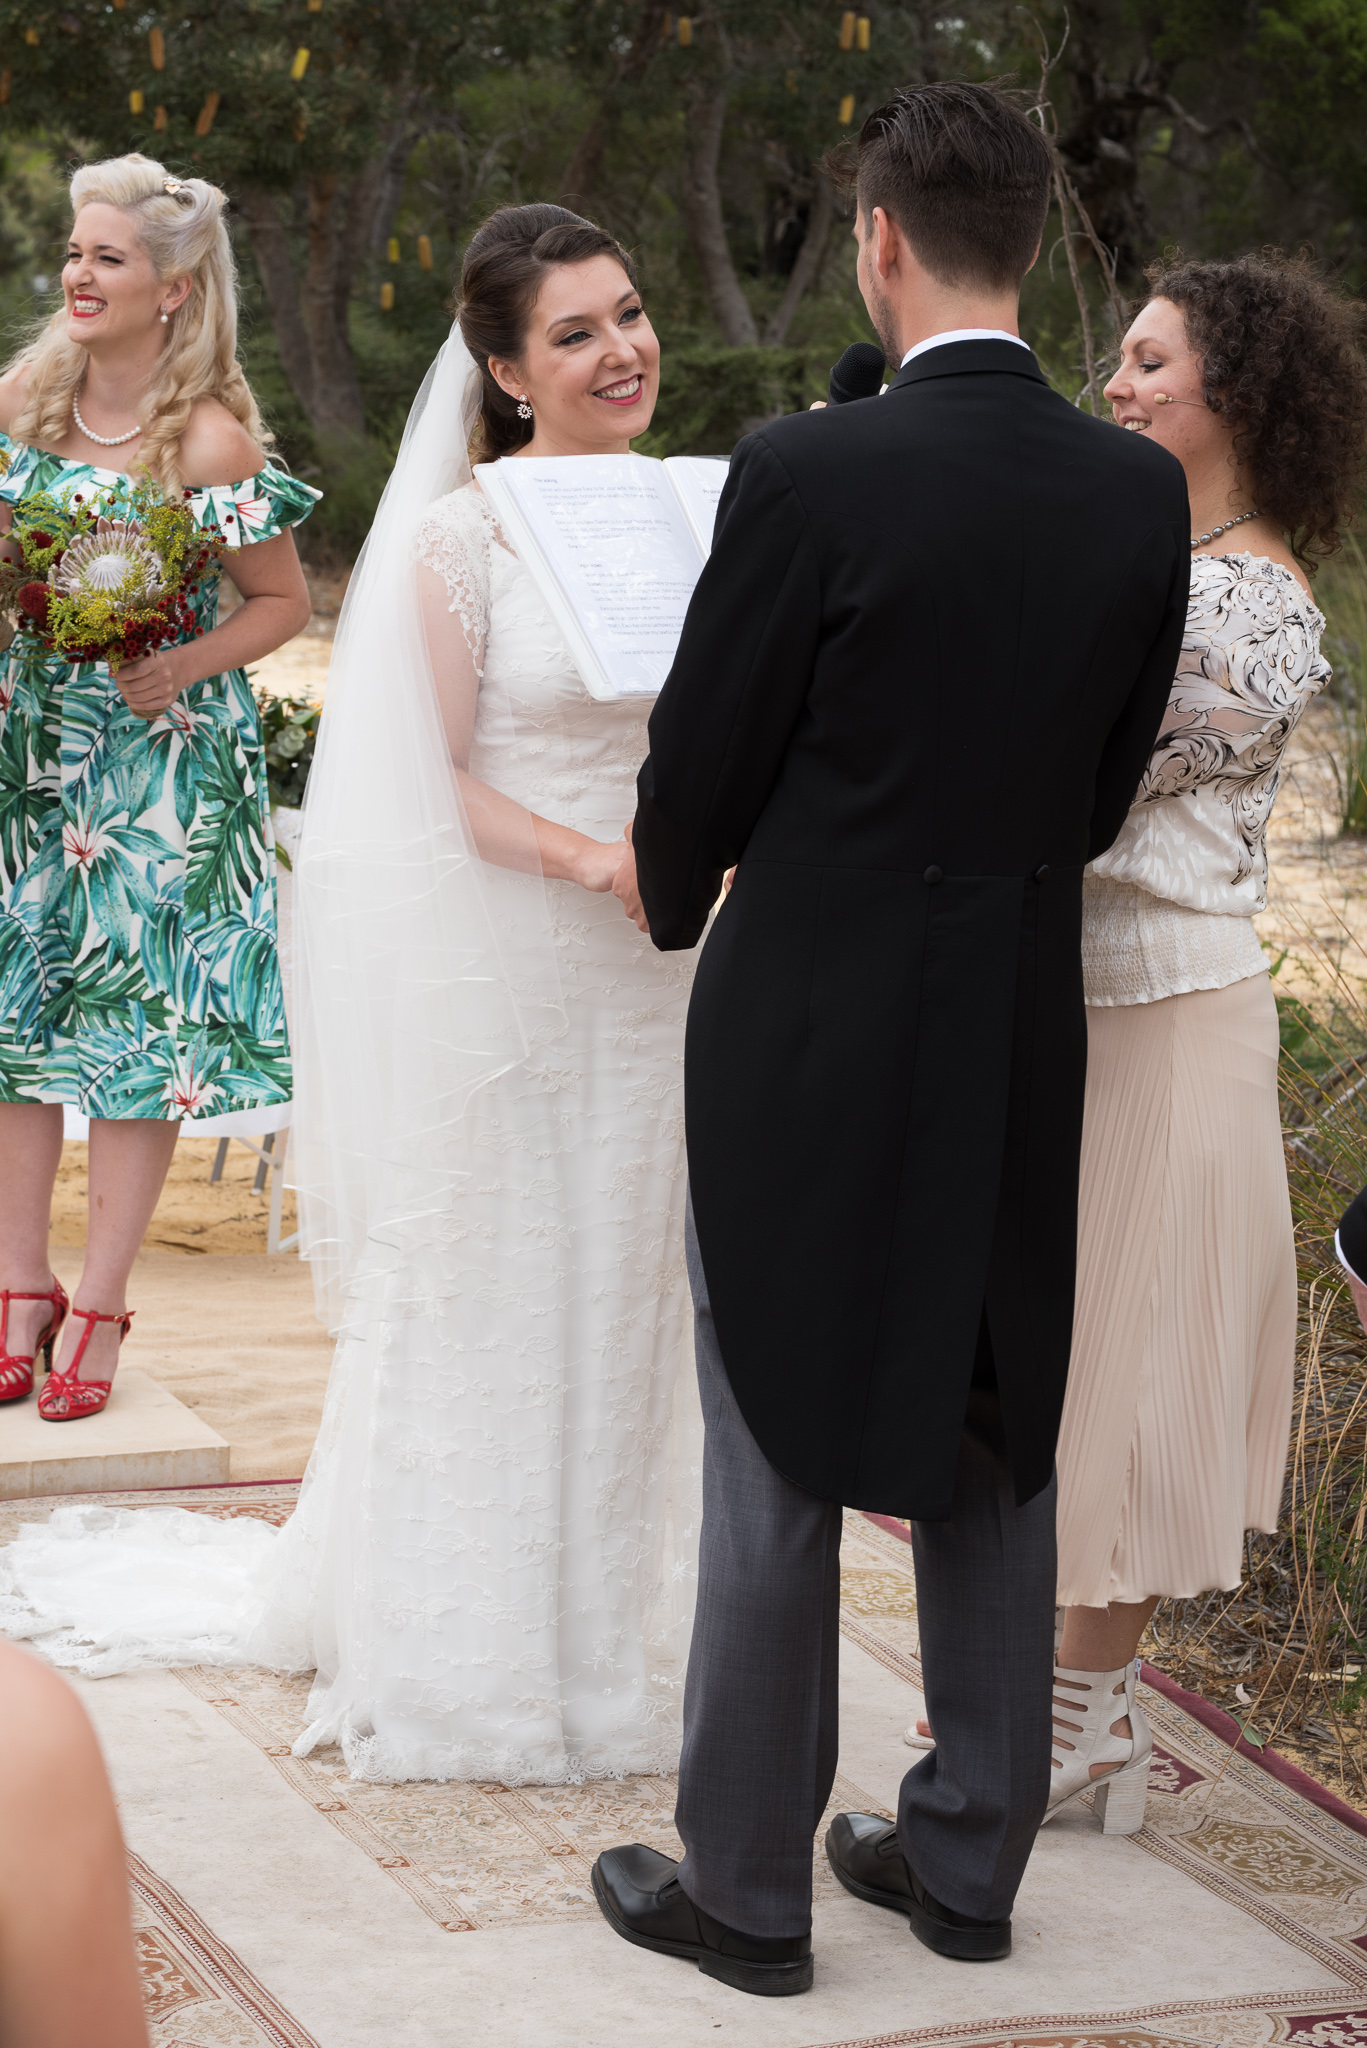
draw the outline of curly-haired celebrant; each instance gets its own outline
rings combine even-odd
[[[1142,1824],[1152,1738],[1135,1697],[1134,1652],[1158,1601],[1239,1586],[1246,1529],[1276,1529],[1287,1462],[1297,1310],[1296,1269],[1278,1101],[1278,1021],[1266,962],[1252,918],[1267,903],[1266,833],[1288,738],[1330,675],[1305,571],[1336,548],[1357,500],[1367,443],[1367,382],[1356,344],[1357,314],[1303,262],[1264,255],[1227,262],[1158,264],[1106,392],[1120,426],[1183,462],[1192,510],[1190,600],[1183,645],[1163,723],[1124,828],[1085,878],[1082,944],[1089,1045],[1080,1192],[1076,1323],[1059,1443],[1059,1603],[1068,1610],[1057,1657],[1051,1812],[1098,1781],[1107,1832],[1132,1833]]]
[[[0,1403],[30,1395],[38,1351],[54,1367],[37,1400],[44,1420],[76,1420],[105,1406],[127,1324],[126,1281],[166,1177],[183,1115],[248,1109],[291,1099],[290,1063],[276,942],[274,871],[261,729],[244,670],[306,624],[310,604],[289,528],[307,516],[318,494],[265,460],[263,423],[237,360],[235,275],[221,191],[197,178],[181,182],[138,154],[77,171],[61,307],[0,380],[0,525],[36,498],[125,517],[138,476],[179,498],[201,529],[221,529],[243,605],[219,626],[216,566],[193,593],[193,621],[178,642],[118,667],[46,652],[27,635],[15,640],[0,679]],[[48,1218],[63,1138],[63,1104],[90,1117],[88,1243],[74,1308],[48,1265]]]

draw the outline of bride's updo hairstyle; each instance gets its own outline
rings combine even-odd
[[[468,245],[462,266],[457,317],[465,343],[482,374],[482,404],[470,449],[471,461],[491,461],[515,452],[532,438],[535,421],[519,419],[516,400],[503,391],[489,371],[489,357],[516,362],[523,357],[531,314],[547,273],[557,266],[578,264],[606,254],[619,264],[634,288],[638,283],[633,261],[606,230],[555,204],[537,203],[499,208],[478,229]]]
[[[1181,310],[1192,351],[1201,359],[1205,402],[1233,428],[1235,455],[1248,474],[1255,504],[1279,526],[1308,573],[1338,548],[1357,505],[1367,453],[1367,375],[1359,344],[1362,308],[1325,284],[1307,256],[1288,258],[1276,250],[1231,261],[1186,261],[1178,254],[1146,268],[1151,297],[1166,299]]]
[[[127,215],[132,233],[163,283],[187,274],[193,282],[189,296],[171,317],[142,415],[145,430],[137,461],[172,491],[182,486],[178,465],[179,442],[196,399],[215,398],[236,418],[260,448],[272,443],[238,360],[236,271],[225,218],[227,195],[202,179],[175,180],[159,163],[135,153],[79,168],[69,184],[73,219],[88,203],[106,203]],[[62,306],[14,361],[29,367],[24,404],[11,427],[15,440],[51,446],[69,433],[72,402],[88,366],[88,353],[67,335],[67,312]]]

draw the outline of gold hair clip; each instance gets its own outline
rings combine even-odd
[[[163,189],[165,194],[173,196],[186,189],[180,181],[168,177],[164,180]]]

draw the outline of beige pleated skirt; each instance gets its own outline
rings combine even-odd
[[[1269,978],[1261,974],[1219,990],[1187,993],[1146,1004],[1088,1009],[1089,1049],[1080,1188],[1078,1289],[1070,1374],[1059,1445],[1059,1602],[1096,1607],[1238,1586],[1245,1529],[1274,1530],[1282,1494],[1290,1424],[1297,1306],[1296,1272],[1277,1096],[1278,1026]]]

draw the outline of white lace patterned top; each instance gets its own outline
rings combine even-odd
[[[1197,989],[1218,989],[1262,971],[1265,963],[1251,918],[1267,904],[1266,826],[1276,797],[1283,753],[1291,732],[1331,672],[1319,651],[1325,619],[1289,570],[1262,557],[1243,552],[1194,558],[1186,633],[1166,716],[1134,803],[1115,844],[1088,869],[1084,882],[1083,960],[1086,1001],[1094,1007],[1144,1003]]]

